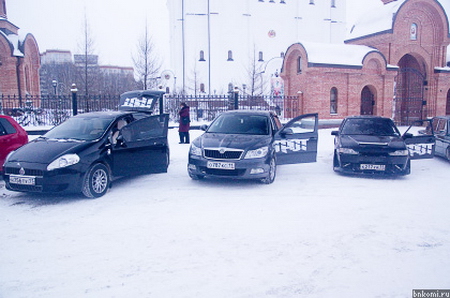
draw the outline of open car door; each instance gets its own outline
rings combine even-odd
[[[168,134],[168,126],[169,114],[164,114],[143,118],[132,122],[121,129],[119,138],[116,145],[113,148],[113,173],[117,176],[123,176],[148,173],[161,172],[167,171],[169,160],[169,149],[167,136]]]
[[[275,135],[274,145],[277,158],[277,164],[290,164],[301,163],[316,162],[318,141],[318,113],[307,114],[296,117],[290,121],[280,130]]]
[[[433,158],[435,153],[435,143],[436,143],[432,125],[431,120],[421,120],[413,122],[402,136],[406,144],[409,151],[410,159],[422,159]]]

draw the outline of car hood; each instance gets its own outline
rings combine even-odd
[[[404,140],[402,138],[395,136],[385,136],[363,135],[342,135],[341,138],[341,145],[344,147],[358,147],[362,146],[375,147],[387,147],[395,149],[405,149],[406,147]]]
[[[267,135],[254,135],[232,134],[210,133],[204,133],[197,141],[201,143],[197,144],[205,148],[224,148],[243,149],[243,150],[256,148],[269,145],[271,140],[271,137]]]
[[[46,164],[50,163],[58,157],[66,153],[74,153],[78,152],[83,148],[87,146],[89,142],[72,141],[62,140],[51,140],[43,139],[39,138],[21,147],[17,150],[9,157],[8,162],[25,162]]]

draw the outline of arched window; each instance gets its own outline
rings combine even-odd
[[[233,54],[231,50],[229,50],[228,53],[228,57],[227,61],[234,61],[233,58]]]
[[[263,53],[261,50],[259,53],[259,57],[258,61],[261,62],[265,61],[264,60],[263,57]]]
[[[301,63],[302,65],[302,59],[300,55],[297,60],[297,72],[299,75],[302,71],[302,67]]]
[[[418,32],[417,33],[418,28],[416,23],[412,23],[410,29],[410,40],[417,40],[417,36]]]
[[[450,88],[447,93],[446,109],[446,115],[450,115]]]
[[[204,57],[204,52],[202,49],[200,52],[200,57],[199,61],[206,61]]]
[[[338,112],[338,91],[336,87],[332,87],[330,91],[330,114],[337,114]]]

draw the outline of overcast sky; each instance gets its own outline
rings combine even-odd
[[[82,43],[84,15],[87,16],[91,32],[93,36],[95,53],[99,55],[100,64],[109,65],[133,66],[131,60],[132,53],[136,50],[138,40],[144,34],[146,19],[155,44],[163,60],[168,56],[169,43],[168,14],[165,0],[31,0],[6,0],[8,19],[20,28],[20,35],[31,32],[37,40],[41,52],[50,49],[70,50],[74,54],[78,52]],[[347,0],[347,17],[348,23],[352,24],[362,12],[366,11],[372,7],[381,6],[381,0]]]

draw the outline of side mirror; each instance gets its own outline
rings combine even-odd
[[[208,129],[208,125],[204,124],[200,126],[200,129],[204,131],[206,131]]]
[[[402,137],[404,138],[402,139],[412,138],[413,136],[413,134],[411,133],[405,133]]]
[[[340,135],[339,134],[339,131],[331,131],[331,135],[336,136]]]
[[[292,129],[290,128],[286,128],[284,129],[279,133],[284,136],[287,135],[293,135],[294,133]]]

